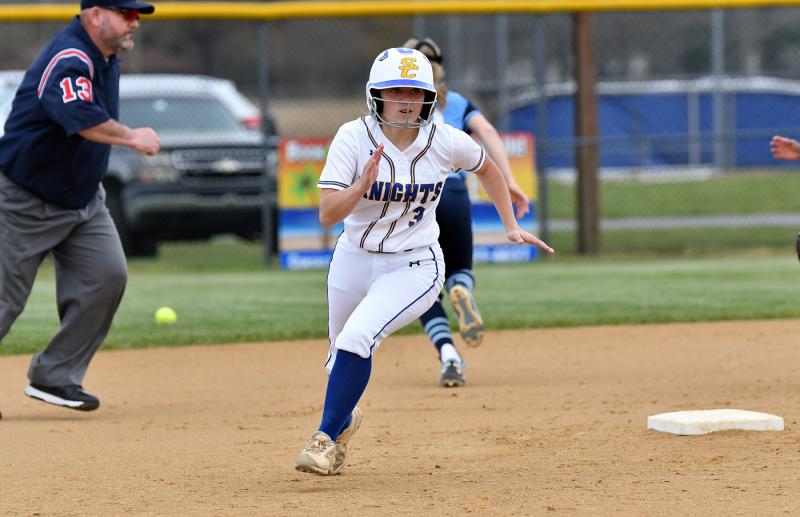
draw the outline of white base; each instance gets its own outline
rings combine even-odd
[[[783,418],[770,414],[736,409],[715,409],[713,410],[705,410],[683,411],[664,413],[648,417],[647,428],[678,435],[697,435],[726,430],[780,431],[784,429],[784,423]]]

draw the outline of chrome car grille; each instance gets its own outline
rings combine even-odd
[[[257,176],[261,174],[265,165],[265,151],[259,148],[237,149],[227,148],[223,149],[201,149],[177,150],[172,153],[172,164],[185,177],[230,177]]]

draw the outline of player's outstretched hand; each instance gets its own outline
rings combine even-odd
[[[543,241],[537,237],[523,229],[518,227],[518,226],[507,232],[507,237],[509,241],[520,244],[530,244],[534,245],[543,251],[551,255],[556,251]]]
[[[510,184],[508,188],[512,203],[516,209],[518,219],[520,219],[529,212],[529,199],[518,185],[514,184]]]
[[[796,160],[800,159],[800,144],[796,140],[776,135],[772,139],[770,143],[771,151],[775,159],[790,160]]]
[[[160,148],[160,140],[155,131],[151,128],[137,128],[132,130],[134,133],[133,143],[131,147],[135,150],[146,154],[152,156],[156,154]]]
[[[367,192],[376,180],[379,172],[379,163],[381,158],[384,145],[380,144],[375,150],[370,158],[365,165],[362,173],[359,179],[361,192]]]

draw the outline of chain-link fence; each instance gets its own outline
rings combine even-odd
[[[501,131],[530,133],[534,136],[538,179],[537,226],[562,252],[576,249],[576,149],[583,144],[598,144],[601,250],[608,252],[670,252],[757,246],[789,246],[800,223],[800,179],[792,163],[773,160],[768,146],[772,134],[800,136],[800,8],[595,12],[591,17],[597,78],[598,138],[583,141],[575,136],[573,18],[571,13],[356,17],[271,20],[143,20],[135,49],[123,58],[123,122],[151,123],[162,135],[167,153],[136,167],[142,193],[172,175],[191,188],[181,200],[155,196],[148,201],[133,189],[119,198],[130,218],[143,217],[154,204],[170,205],[170,219],[156,209],[149,215],[152,224],[133,231],[142,252],[151,251],[152,239],[167,242],[221,232],[259,240],[280,215],[259,210],[266,184],[257,163],[290,154],[318,161],[324,156],[324,145],[341,124],[366,112],[364,86],[372,60],[383,48],[398,46],[411,36],[431,37],[442,47],[448,87],[469,97]],[[1,23],[0,70],[24,70],[63,24],[58,22]],[[313,175],[305,174],[292,187],[295,196],[313,198]],[[246,130],[214,126],[230,118]],[[272,146],[289,140],[295,147],[273,153]],[[225,191],[213,201],[214,185]],[[259,110],[267,112],[258,132]],[[220,209],[203,211],[199,201]],[[186,74],[222,79],[216,80],[173,75]],[[118,153],[120,162],[131,159],[126,153]],[[322,245],[331,242],[323,233]]]

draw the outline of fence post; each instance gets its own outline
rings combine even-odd
[[[711,72],[713,79],[713,90],[712,94],[713,112],[714,165],[718,172],[722,172],[727,162],[726,152],[727,142],[725,105],[724,78],[724,66],[725,52],[724,43],[725,39],[724,30],[724,12],[720,9],[714,9],[711,13]]]
[[[497,14],[495,17],[495,45],[497,69],[496,85],[497,103],[497,118],[498,126],[501,131],[508,131],[510,127],[509,118],[510,94],[508,82],[508,75],[509,47],[508,43],[509,35],[509,23],[507,14]]]
[[[538,14],[535,18],[535,38],[534,63],[536,87],[538,91],[537,114],[537,131],[534,142],[536,151],[535,160],[538,182],[537,219],[539,227],[539,235],[544,241],[549,243],[549,216],[547,180],[547,143],[549,139],[548,130],[548,101],[546,87],[546,67],[547,59],[544,17]]]
[[[277,215],[277,198],[276,191],[277,179],[276,160],[271,159],[274,155],[277,143],[272,131],[268,131],[272,125],[268,118],[269,81],[268,68],[268,21],[263,21],[258,24],[258,77],[259,105],[262,116],[262,130],[264,134],[264,151],[265,161],[262,176],[262,234],[265,264],[271,268],[274,264],[275,256],[278,252],[277,233],[275,226]]]
[[[578,214],[578,253],[583,254],[597,254],[600,248],[598,174],[596,72],[596,63],[593,47],[590,13],[585,12],[573,13],[573,44],[576,88],[575,111],[575,126],[577,145],[576,151]]]

